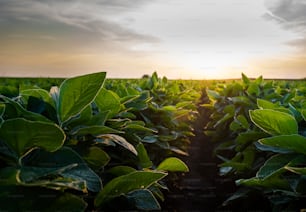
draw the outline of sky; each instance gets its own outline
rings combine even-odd
[[[251,77],[257,77],[262,75],[266,78],[306,78],[306,0],[166,0],[90,0],[86,1],[76,0],[29,0],[25,1],[15,0],[0,0],[0,76],[25,77],[68,77],[102,71],[106,71],[108,78],[139,78],[146,74],[151,74],[155,71],[161,76],[166,76],[172,79],[204,79],[239,78],[242,72]]]

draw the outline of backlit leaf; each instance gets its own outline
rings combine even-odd
[[[83,110],[91,103],[92,103],[102,88],[105,79],[106,73],[102,71],[101,73],[97,73],[85,75],[67,79],[61,84],[59,92],[59,98],[57,107],[59,118],[62,123],[79,114]]]

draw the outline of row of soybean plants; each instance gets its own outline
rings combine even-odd
[[[223,204],[244,203],[247,198],[255,194],[259,194],[269,201],[269,207],[275,211],[286,210],[296,210],[305,208],[306,191],[306,80],[294,81],[281,81],[265,80],[261,77],[253,80],[242,74],[242,80],[215,84],[206,90],[211,102],[202,106],[211,111],[210,121],[205,127],[205,133],[219,143],[215,150],[215,155],[222,161],[219,165],[219,174],[235,180],[237,187],[237,192],[231,195]]]
[[[49,90],[42,89],[36,86],[28,86],[24,89],[19,88],[17,96],[0,94],[0,206],[1,210],[16,211],[33,210],[48,211],[118,210],[122,209],[157,210],[161,208],[159,202],[164,200],[163,191],[167,189],[165,181],[169,172],[188,172],[188,167],[175,155],[186,154],[185,149],[192,132],[191,124],[196,115],[196,109],[194,103],[200,95],[192,89],[185,88],[182,83],[159,78],[155,72],[152,77],[139,80],[105,80],[107,73],[101,72],[67,79],[63,81],[59,87],[54,86]]]

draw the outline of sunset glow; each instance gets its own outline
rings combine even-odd
[[[233,0],[224,1],[220,0],[210,1],[193,0],[189,1],[175,0],[163,1],[159,0],[151,1],[103,1],[98,0],[85,2],[73,0],[67,1],[31,0],[26,2],[17,0],[5,1],[0,0],[0,76],[64,77],[101,71],[108,71],[108,77],[123,78],[137,78],[155,71],[170,78],[203,79],[239,78],[242,71],[253,78],[260,75],[270,78],[306,78],[306,1],[294,1],[278,0],[271,1]]]

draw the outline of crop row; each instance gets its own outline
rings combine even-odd
[[[284,210],[298,210],[305,208],[306,180],[306,81],[281,81],[265,80],[261,77],[251,80],[243,74],[241,81],[214,84],[206,91],[211,101],[203,106],[210,112],[210,120],[205,127],[205,133],[210,136],[218,145],[215,150],[215,154],[221,162],[219,166],[219,174],[236,181],[237,192],[230,196],[223,204],[239,204],[240,209],[247,210],[248,204],[255,195],[261,195],[270,202],[269,210],[279,211]]]
[[[41,82],[44,89],[30,84],[23,86],[2,86],[0,98],[0,202],[2,210],[15,211],[33,210],[58,211],[113,210],[125,209],[156,210],[160,209],[159,202],[164,200],[163,191],[167,189],[166,179],[169,172],[188,172],[188,167],[176,155],[187,155],[186,150],[189,143],[189,137],[193,135],[192,123],[197,115],[195,103],[200,98],[201,93],[177,81],[169,81],[165,78],[158,78],[156,73],[149,77],[137,81],[133,80],[105,80],[107,74],[103,72],[65,79],[59,87],[53,86],[48,90],[48,85]]]

